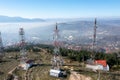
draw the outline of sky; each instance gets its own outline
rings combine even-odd
[[[120,0],[0,0],[0,15],[10,16],[11,17],[18,16],[26,18],[57,18],[86,18],[93,17],[91,18],[98,17],[120,17]]]

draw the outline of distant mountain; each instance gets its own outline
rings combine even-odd
[[[68,38],[72,36],[73,38],[74,39],[78,39],[79,37],[79,39],[83,38],[92,39],[93,35],[94,21],[94,20],[92,21],[74,21],[58,23],[58,29],[61,31],[59,31],[62,38],[65,39],[70,39]],[[98,39],[102,39],[106,36],[120,36],[120,22],[118,19],[116,23],[116,20],[108,20],[110,21],[104,20],[105,21],[98,20],[97,23],[97,39],[100,40]],[[31,34],[33,37],[35,33],[37,35],[35,36],[41,37],[39,38],[46,39],[52,37],[53,32],[55,27],[55,23],[47,26],[41,27],[32,28],[28,30],[29,34]]]
[[[72,21],[70,20],[60,21],[53,20],[52,22],[51,20],[49,21],[45,20],[44,22],[40,22],[32,23],[34,21],[31,21],[27,23],[20,23],[20,25],[17,24],[19,23],[6,23],[0,24],[0,29],[2,33],[3,38],[3,42],[6,43],[11,42],[15,42],[19,41],[19,35],[18,30],[19,32],[19,27],[23,26],[22,27],[24,28],[26,37],[26,40],[31,41],[44,41],[48,42],[53,40],[53,32],[55,28],[56,22],[58,22],[58,27],[60,35],[60,38],[67,41],[72,41],[78,43],[85,43],[87,44],[92,42],[93,37],[94,19],[92,20],[76,20]],[[110,41],[118,42],[120,38],[120,19],[114,19],[105,20],[97,19],[97,42],[98,42],[102,44],[109,44],[112,42]],[[13,35],[15,36],[10,36]]]
[[[16,17],[12,17],[4,16],[0,15],[0,22],[44,22],[45,20],[37,18],[30,19],[28,18]]]

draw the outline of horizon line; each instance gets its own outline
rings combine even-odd
[[[0,15],[1,16],[14,18],[15,17],[25,18],[32,19],[92,19],[97,18],[101,19],[108,18],[120,18],[120,16],[103,16],[99,17],[101,16],[96,17],[98,16],[94,17],[52,17],[54,18],[50,17],[52,18],[47,17],[49,18],[45,17],[47,18],[42,17],[44,18],[40,17],[30,17],[32,18],[28,17],[18,16],[12,16],[4,15]]]

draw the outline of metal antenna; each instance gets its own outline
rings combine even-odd
[[[58,24],[56,22],[56,27],[55,28],[53,37],[54,43],[53,42],[54,46],[54,56],[51,61],[52,63],[53,70],[54,69],[60,69],[60,66],[62,66],[63,61],[61,57],[60,56],[60,51],[59,50],[60,46],[59,39],[59,35]]]
[[[27,59],[26,55],[25,46],[25,33],[23,28],[21,28],[19,29],[20,41],[20,47],[21,59],[20,63],[25,63],[26,59]]]
[[[93,43],[92,47],[93,49],[93,53],[92,58],[94,59],[95,58],[95,54],[94,51],[95,53],[96,41],[96,35],[97,23],[97,19],[95,18],[94,26],[94,30],[93,39]]]
[[[3,50],[3,45],[2,41],[1,32],[0,33],[0,60],[2,60],[3,55],[4,57]]]

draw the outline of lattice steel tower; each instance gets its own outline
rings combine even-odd
[[[23,28],[21,28],[19,29],[20,41],[20,52],[21,58],[20,63],[25,63],[26,59],[27,60],[25,47],[25,33]]]
[[[54,69],[58,69],[59,70],[63,63],[63,60],[61,56],[60,55],[60,50],[59,52],[60,45],[59,36],[60,38],[59,33],[59,31],[57,26],[57,22],[56,25],[54,32],[53,37],[54,42],[53,40],[54,44],[53,42],[54,46],[54,54],[52,55],[54,55],[51,61],[52,63],[52,68]]]
[[[92,46],[93,50],[92,58],[94,59],[96,54],[95,52],[96,44],[96,35],[97,23],[97,19],[95,17],[94,28],[93,38],[93,42]]]
[[[0,59],[1,61],[4,55],[3,50],[3,45],[2,41],[1,32],[0,33]]]

